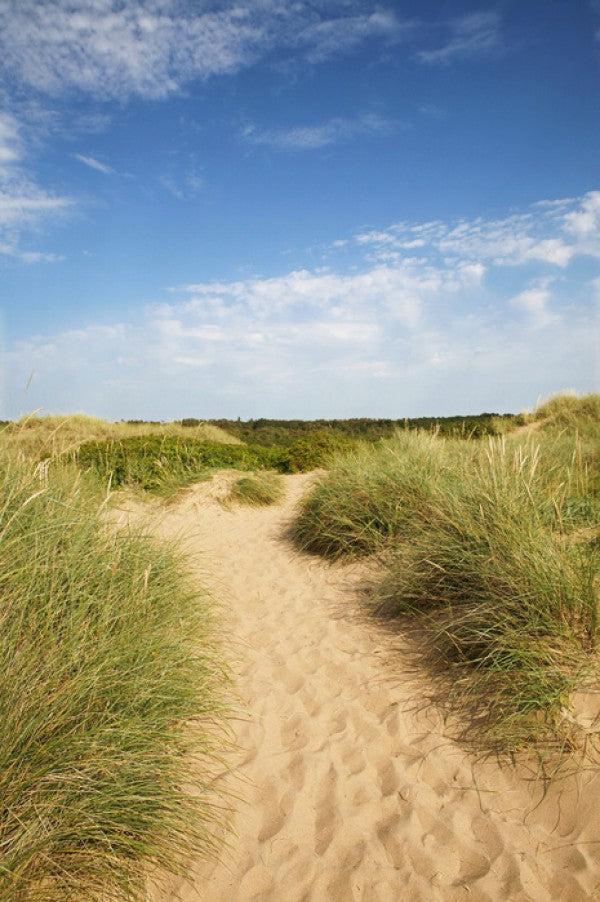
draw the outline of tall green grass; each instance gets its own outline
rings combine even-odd
[[[377,554],[377,575],[369,589],[369,604],[378,615],[395,620],[399,628],[419,628],[422,661],[452,675],[452,703],[471,717],[487,743],[512,751],[533,742],[546,747],[572,741],[572,727],[564,716],[574,692],[585,680],[598,677],[598,597],[600,506],[597,428],[590,417],[583,438],[577,428],[546,427],[540,432],[479,442],[438,439],[427,435],[406,434],[335,460],[329,472],[302,502],[292,532],[299,547],[334,558]]]
[[[192,584],[181,556],[161,540],[160,545],[139,531],[118,532],[104,522],[97,496],[90,493],[74,470],[35,468],[0,456],[0,656],[3,677],[0,698],[0,899],[118,899],[143,897],[146,869],[181,871],[186,855],[199,852],[207,855],[217,847],[224,819],[222,803],[212,780],[224,742],[227,675],[210,601]]]
[[[380,551],[392,540],[410,533],[416,522],[426,517],[436,485],[448,470],[446,455],[447,442],[427,433],[398,432],[394,438],[374,445],[360,445],[351,454],[335,456],[327,474],[318,480],[314,488],[302,501],[292,528],[293,539],[303,549],[332,558],[355,557]]]
[[[113,488],[124,485],[137,486],[150,491],[167,493],[183,485],[206,478],[211,469],[220,468],[251,469],[270,463],[272,455],[269,449],[250,447],[240,443],[232,444],[205,441],[188,437],[150,435],[123,439],[84,443],[76,450],[75,459],[80,468],[98,477],[105,484],[109,481]]]
[[[561,498],[548,502],[543,472],[536,453],[529,455],[500,443],[491,443],[481,457],[463,468],[462,478],[446,482],[433,503],[428,524],[416,524],[408,541],[395,546],[374,591],[375,609],[389,617],[416,613],[431,643],[454,672],[453,701],[473,718],[485,739],[513,751],[528,743],[561,744],[567,737],[561,719],[573,693],[591,673],[597,676],[598,608],[596,551],[589,541],[564,532],[563,519],[548,521],[547,510],[560,510]]]

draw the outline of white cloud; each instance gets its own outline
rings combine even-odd
[[[115,174],[115,170],[111,167],[103,163],[92,157],[79,154],[73,154],[74,158],[89,168],[100,172],[106,175]]]
[[[392,11],[379,10],[370,14],[352,15],[311,23],[299,33],[299,43],[307,45],[307,56],[310,62],[321,62],[353,48],[365,39],[378,36],[387,37],[397,36],[411,28],[410,23],[400,24]]]
[[[171,289],[170,302],[148,307],[132,321],[32,338],[8,350],[7,392],[14,401],[8,415],[36,407],[87,411],[112,417],[247,416],[396,416],[517,409],[570,384],[578,390],[593,390],[598,373],[599,271],[594,259],[586,267],[585,282],[577,274],[577,260],[597,238],[592,221],[576,218],[596,208],[594,195],[534,206],[529,212],[491,221],[406,223],[364,234],[357,246],[367,252],[360,267],[351,271],[297,269],[275,277],[187,284]],[[31,370],[39,374],[26,399],[17,400]],[[418,257],[407,255],[405,238],[423,241]],[[569,266],[557,255],[555,241],[562,241],[569,252]],[[381,247],[394,256],[384,263],[376,257]]]
[[[417,55],[421,61],[430,64],[447,64],[457,59],[466,58],[488,54],[496,50],[500,44],[500,15],[496,12],[490,11],[470,14],[451,20],[448,24],[448,38],[445,44],[436,49],[420,51]]]
[[[53,95],[74,89],[102,97],[126,97],[132,95],[161,98],[178,91],[188,80],[238,72],[278,46],[315,63],[350,50],[368,38],[396,38],[401,30],[393,13],[377,7],[367,12],[358,0],[322,3],[321,9],[306,0],[284,3],[273,0],[250,0],[189,4],[176,0],[57,0],[46,4],[36,0],[8,0],[0,6],[0,52],[5,70],[31,87]]]
[[[229,316],[231,310],[237,315],[244,311],[251,316],[260,318],[320,311],[330,309],[342,318],[349,314],[362,318],[362,310],[367,305],[373,317],[384,311],[394,320],[410,327],[418,322],[423,299],[442,290],[450,294],[461,290],[470,279],[470,275],[459,268],[442,272],[429,267],[417,267],[405,262],[393,267],[377,265],[361,273],[348,275],[324,271],[311,272],[306,270],[293,271],[281,277],[226,283],[203,283],[181,286],[178,290],[188,292],[189,298],[182,308],[189,312],[209,311],[213,317]]]
[[[304,150],[311,150],[350,140],[361,135],[378,134],[388,134],[394,127],[394,123],[374,114],[367,114],[355,119],[348,119],[337,117],[320,124],[287,128],[260,130],[253,126],[248,126],[243,132],[243,138],[251,144],[271,146],[283,150],[299,151]]]
[[[477,262],[482,265],[517,266],[535,262],[565,269],[576,256],[587,255],[600,258],[600,192],[592,191],[580,198],[534,204],[531,212],[514,214],[503,219],[487,220],[481,218],[450,223],[436,221],[415,225],[399,222],[384,230],[380,229],[358,234],[355,239],[358,244],[369,248],[373,259],[403,259],[408,251],[418,250],[426,256],[437,255]]]
[[[171,173],[165,173],[159,177],[158,181],[167,191],[179,200],[188,199],[197,195],[204,187],[204,180],[194,169],[190,169],[188,172],[177,176]]]
[[[565,230],[573,235],[580,240],[586,240],[591,239],[597,241],[600,230],[600,191],[587,193],[579,207],[566,213],[564,218],[565,226]]]
[[[0,113],[0,177],[6,174],[8,168],[14,166],[18,161],[20,157],[20,139],[18,123],[14,117],[6,113]]]
[[[52,253],[32,251],[25,251],[21,250],[16,246],[7,242],[4,242],[0,244],[0,255],[12,257],[21,261],[27,264],[42,262],[55,262],[64,259],[62,256]]]
[[[19,124],[15,117],[5,113],[0,115],[0,255],[10,256],[26,263],[57,260],[61,258],[53,254],[23,250],[19,246],[19,233],[24,227],[32,225],[44,219],[64,214],[73,202],[71,198],[52,194],[39,186],[29,177],[23,167],[24,153],[24,145]]]
[[[510,299],[509,303],[515,307],[524,310],[528,315],[533,328],[537,330],[558,322],[561,318],[549,310],[549,306],[552,296],[550,288],[553,280],[547,279],[537,280],[529,287]]]
[[[20,226],[34,219],[58,213],[65,210],[72,202],[69,198],[52,196],[34,184],[23,179],[13,179],[6,188],[0,188],[0,225]]]

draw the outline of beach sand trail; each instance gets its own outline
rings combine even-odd
[[[295,504],[314,476],[286,477],[287,498],[275,507],[260,509],[221,504],[233,476],[224,474],[191,489],[155,515],[152,528],[158,535],[185,536],[189,550],[199,553],[199,580],[209,585],[229,613],[230,647],[242,713],[233,722],[238,747],[223,782],[235,795],[230,844],[218,862],[191,862],[188,881],[173,880],[149,892],[149,898],[166,902],[269,900],[276,902],[382,902],[448,900],[478,902],[600,899],[600,778],[592,771],[557,784],[549,792],[491,761],[478,761],[445,734],[443,722],[432,707],[423,706],[424,690],[402,661],[402,644],[357,617],[354,588],[361,575],[357,566],[332,565],[294,551],[284,534]]]

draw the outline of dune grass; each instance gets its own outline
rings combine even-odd
[[[398,432],[394,438],[374,445],[362,445],[349,454],[335,456],[327,475],[319,479],[312,491],[302,500],[297,517],[292,526],[293,539],[303,549],[332,558],[361,556],[383,550],[391,540],[410,534],[416,521],[426,518],[434,487],[448,468],[445,456],[447,442],[428,433]]]
[[[139,531],[118,532],[105,524],[98,500],[72,468],[34,467],[1,454],[0,459],[0,651],[3,678],[0,701],[0,899],[143,899],[146,869],[178,871],[189,853],[209,854],[217,847],[224,817],[222,803],[214,789],[213,776],[224,744],[228,678],[210,601],[191,584],[182,556],[162,540],[160,545]]]
[[[282,499],[285,489],[282,477],[276,473],[267,471],[255,473],[242,477],[235,482],[231,490],[230,499],[235,502],[252,506],[266,506],[276,503]]]
[[[466,467],[462,479],[447,481],[433,502],[429,521],[416,527],[408,540],[391,550],[383,575],[374,586],[373,599],[376,610],[388,618],[415,613],[442,661],[453,670],[452,700],[470,717],[487,742],[512,752],[532,742],[554,747],[572,739],[570,725],[562,719],[573,693],[591,674],[598,678],[598,626],[597,559],[591,540],[565,528],[564,519],[548,518],[547,510],[560,510],[560,497],[545,505],[547,487],[536,456],[492,442],[478,461]]]
[[[400,629],[419,629],[423,662],[451,673],[452,704],[471,717],[478,736],[498,749],[513,751],[533,743],[546,749],[574,741],[571,721],[565,715],[575,691],[588,679],[598,679],[598,597],[600,506],[598,443],[599,423],[593,419],[594,401],[582,437],[576,416],[570,428],[544,417],[543,431],[478,442],[443,441],[426,435],[403,435],[335,461],[330,471],[301,504],[292,532],[299,547],[334,558],[378,554],[377,576],[369,586],[369,605],[378,615],[395,621]]]
[[[574,393],[564,393],[550,398],[536,407],[533,413],[525,417],[526,422],[543,422],[546,427],[554,426],[576,428],[579,432],[586,431],[591,428],[592,432],[597,433],[600,416],[600,394],[595,393],[578,396]]]
[[[141,422],[111,422],[82,414],[66,415],[40,415],[32,414],[4,426],[0,435],[0,444],[37,460],[43,457],[53,458],[75,452],[83,443],[124,439],[150,435],[169,436],[232,444],[238,444],[239,440],[214,424],[202,423],[192,427],[184,427],[178,422],[157,423]]]

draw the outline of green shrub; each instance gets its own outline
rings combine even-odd
[[[297,440],[284,450],[282,450],[277,460],[278,468],[283,472],[289,473],[306,472],[328,465],[333,455],[339,452],[347,452],[354,446],[354,442],[337,433],[326,431],[317,431]]]
[[[223,741],[227,680],[210,603],[189,580],[183,561],[164,540],[159,544],[138,532],[117,532],[103,524],[97,500],[87,492],[78,473],[34,470],[4,459],[0,460],[0,659],[3,665],[0,710],[0,898],[54,900],[75,899],[142,898],[147,867],[182,872],[184,856],[208,853],[215,848],[222,823],[222,803],[215,794],[213,778]]]
[[[274,473],[266,472],[243,477],[236,481],[231,490],[231,499],[240,503],[257,506],[268,505],[278,502],[284,496],[284,487],[282,477]]]
[[[293,442],[317,432],[333,434],[352,440],[376,441],[383,438],[391,438],[397,429],[435,432],[445,437],[478,437],[497,434],[508,430],[515,417],[511,414],[482,413],[478,415],[459,415],[443,417],[392,418],[355,418],[343,420],[273,420],[262,418],[247,421],[222,419],[211,421],[220,428],[248,443],[269,446],[289,447]]]
[[[111,480],[112,486],[117,487],[124,484],[135,485],[153,491],[203,478],[210,469],[219,468],[252,469],[269,464],[273,454],[266,449],[258,448],[254,449],[242,444],[227,444],[177,436],[139,436],[116,441],[90,442],[79,447],[75,458],[82,470],[89,470],[104,481]]]

